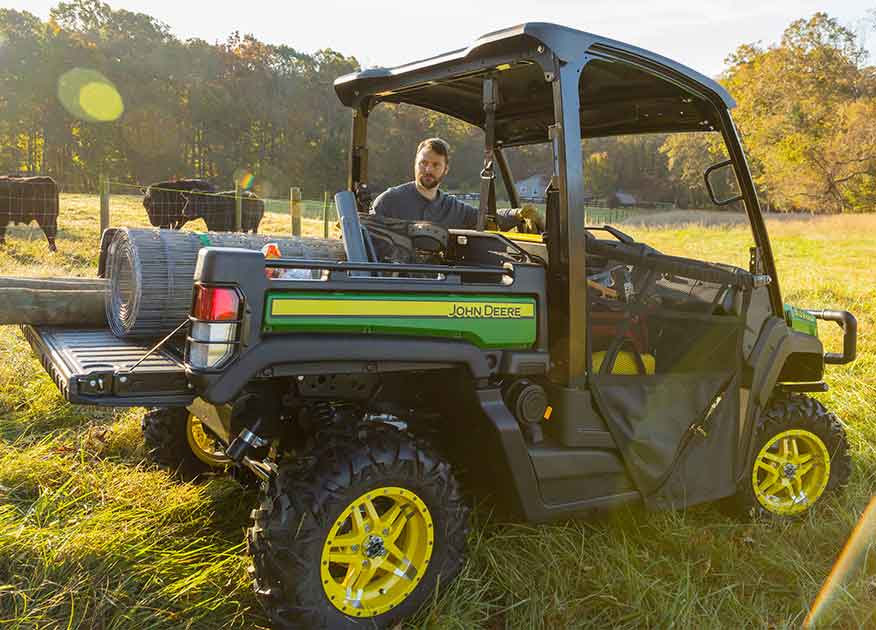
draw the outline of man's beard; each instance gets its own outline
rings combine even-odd
[[[420,175],[417,179],[417,183],[425,189],[430,190],[437,188],[441,181],[441,179],[434,176],[428,175]]]

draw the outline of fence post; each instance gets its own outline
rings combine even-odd
[[[290,204],[291,220],[292,236],[301,236],[301,189],[297,187],[292,187],[290,190]]]
[[[324,201],[322,210],[323,228],[323,238],[328,238],[329,230],[328,214],[329,208],[329,191],[324,191]]]
[[[108,178],[105,175],[101,174],[99,178],[100,210],[100,235],[109,227],[110,219],[110,186]]]
[[[239,183],[235,181],[235,203],[234,226],[234,232],[242,232],[242,202],[241,191]]]

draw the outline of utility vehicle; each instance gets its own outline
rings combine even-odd
[[[352,113],[348,190],[337,198],[345,225],[346,262],[267,259],[259,252],[206,247],[198,256],[190,328],[183,344],[170,340],[133,371],[131,367],[150,347],[114,337],[107,331],[24,326],[24,333],[68,400],[81,404],[153,406],[144,419],[145,438],[157,461],[190,476],[228,466],[261,479],[261,495],[247,536],[256,591],[277,627],[385,627],[410,614],[455,576],[463,563],[469,511],[462,491],[486,495],[524,521],[545,522],[638,501],[658,510],[726,498],[744,512],[787,517],[804,513],[847,481],[851,464],[842,424],[807,392],[824,392],[823,367],[855,358],[856,322],[848,312],[784,307],[769,239],[731,111],[734,101],[720,85],[683,65],[634,46],[552,24],[528,23],[485,35],[465,49],[391,69],[369,69],[337,79],[334,90]],[[497,205],[496,179],[502,177],[512,206],[519,204],[506,152],[532,143],[548,143],[552,173],[545,195],[546,230],[542,235],[422,226],[381,226],[343,205],[355,193],[361,202],[368,183],[367,122],[380,103],[415,104],[483,128],[485,140],[479,223],[486,226]],[[752,248],[741,252],[748,269],[662,251],[631,236],[626,225],[585,225],[588,194],[581,143],[596,136],[703,131],[722,141],[728,158],[707,168],[704,182],[716,205],[736,204],[750,223]],[[842,353],[826,353],[817,335],[816,318],[838,322],[845,330]],[[410,258],[392,257],[393,233],[413,244]],[[292,278],[266,271],[308,269]]]

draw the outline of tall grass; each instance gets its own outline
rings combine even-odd
[[[829,392],[819,397],[846,421],[856,466],[849,489],[798,521],[749,523],[729,518],[712,506],[652,515],[630,507],[597,520],[538,525],[497,523],[482,509],[470,539],[470,557],[460,578],[445,588],[406,627],[467,629],[537,628],[799,628],[876,484],[876,283],[874,271],[876,217],[856,216],[815,220],[769,222],[785,301],[807,307],[834,307],[853,311],[859,318],[859,359],[851,365],[828,369]],[[199,485],[182,484],[145,465],[139,429],[142,410],[104,410],[66,405],[16,329],[8,326],[0,339],[0,624],[12,628],[254,628],[267,626],[250,591],[242,542],[254,494],[223,478]],[[97,261],[97,199],[91,196],[63,195],[58,253],[51,256],[37,228],[11,227],[6,247],[0,251],[0,273],[7,275],[94,275]],[[744,264],[751,238],[744,225],[674,222],[635,228],[635,234],[661,250]],[[831,598],[822,627],[854,628],[875,627],[876,565],[872,546],[858,574]],[[113,223],[146,225],[145,213],[136,201],[114,196]],[[262,232],[288,233],[288,216],[269,213]],[[839,348],[839,328],[827,325],[821,331],[828,347]],[[321,236],[322,224],[305,221],[305,229]]]

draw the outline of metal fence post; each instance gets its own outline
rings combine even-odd
[[[242,200],[240,186],[238,182],[235,182],[235,204],[234,227],[234,232],[242,232]]]
[[[110,219],[110,187],[109,180],[106,176],[101,174],[99,178],[100,212],[100,231],[101,235],[109,227]]]
[[[301,189],[297,187],[292,187],[290,190],[290,197],[291,227],[293,236],[301,236]]]
[[[329,208],[329,195],[328,191],[324,191],[324,201],[322,210],[323,228],[323,237],[327,239],[329,232],[328,214]]]

